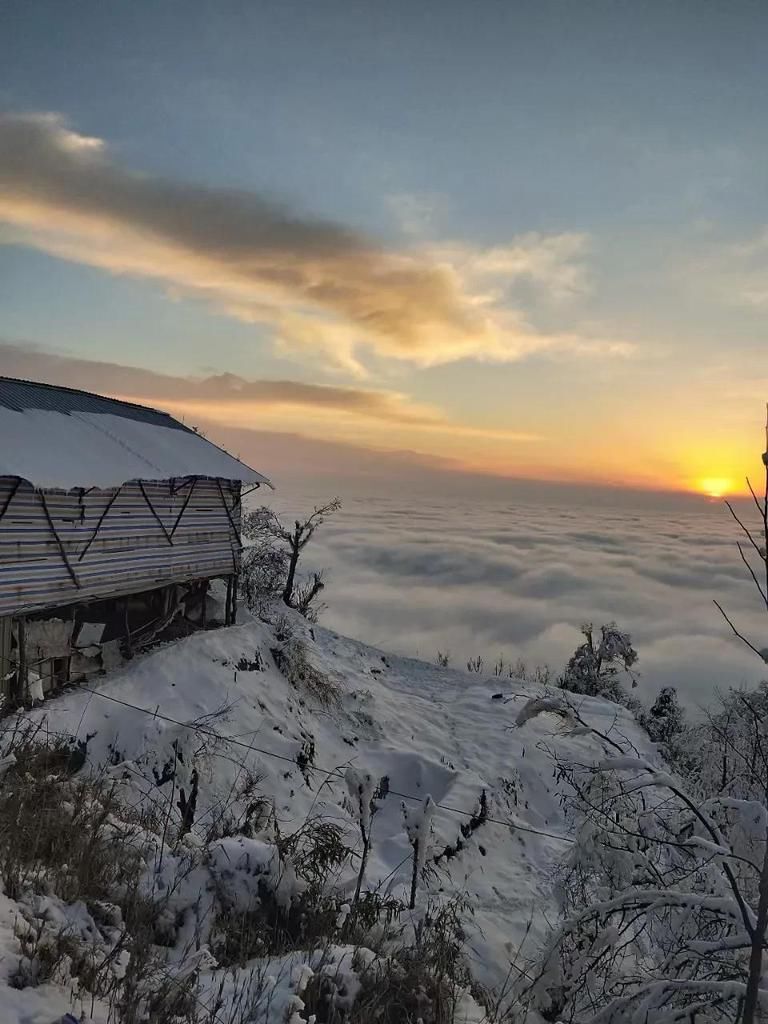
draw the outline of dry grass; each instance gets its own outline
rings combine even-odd
[[[299,638],[292,634],[281,646],[273,648],[271,652],[275,664],[291,685],[316,701],[320,705],[326,708],[340,706],[342,691],[339,684],[314,666],[308,658],[306,644]]]
[[[455,900],[426,915],[416,927],[412,940],[395,947],[388,955],[381,955],[369,960],[358,954],[356,966],[361,988],[351,1001],[342,979],[318,972],[312,980],[304,997],[307,1014],[315,1014],[318,1024],[408,1024],[454,1024],[461,999],[471,986],[471,980],[463,956],[465,938],[460,917],[469,908],[461,900]]]

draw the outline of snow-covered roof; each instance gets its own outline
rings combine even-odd
[[[110,487],[132,480],[162,480],[192,475],[271,485],[265,477],[162,411],[77,390],[0,376],[0,476],[20,477],[41,488]]]

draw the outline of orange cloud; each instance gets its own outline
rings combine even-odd
[[[525,236],[509,246],[478,252],[463,246],[395,251],[339,224],[301,215],[255,194],[193,185],[134,173],[111,161],[104,142],[75,133],[56,115],[7,115],[0,117],[0,219],[14,230],[11,240],[114,273],[157,279],[180,294],[199,296],[227,315],[266,326],[283,349],[316,352],[356,375],[365,376],[364,353],[426,366],[469,358],[509,362],[539,352],[626,354],[629,346],[612,340],[584,338],[575,333],[542,334],[503,301],[501,282],[527,276],[559,298],[581,289],[584,277],[576,262],[585,244],[581,236]]]
[[[123,365],[58,355],[30,347],[0,343],[0,371],[3,375],[47,381],[61,386],[85,389],[144,404],[157,406],[189,419],[227,426],[285,430],[300,422],[304,432],[319,433],[328,437],[377,440],[419,436],[447,436],[455,445],[456,439],[477,439],[509,443],[539,440],[531,433],[466,425],[449,420],[441,410],[425,403],[415,403],[402,393],[386,390],[328,386],[289,380],[249,379],[226,373],[203,377],[181,377]]]

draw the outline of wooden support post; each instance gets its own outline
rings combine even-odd
[[[234,574],[232,578],[232,612],[231,617],[233,625],[236,624],[238,601],[238,575]]]
[[[232,587],[233,577],[229,576],[227,579],[227,586],[225,606],[225,625],[228,626],[232,624],[230,620],[232,595]]]
[[[204,630],[207,626],[207,597],[209,585],[209,580],[204,580],[201,585],[201,589],[202,601],[201,606],[200,625]]]
[[[25,619],[22,617],[17,620],[17,665],[16,682],[12,696],[13,701],[18,704],[21,704],[26,696],[28,677],[26,657],[26,638]]]
[[[133,658],[133,649],[131,631],[129,617],[129,598],[126,597],[123,602],[124,616],[124,655],[128,658]]]

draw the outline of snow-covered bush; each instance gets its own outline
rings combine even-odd
[[[371,773],[351,767],[345,772],[345,779],[350,799],[361,835],[362,846],[360,861],[353,902],[353,906],[358,903],[364,879],[366,866],[371,844],[371,828],[373,816],[378,808],[373,798],[377,787],[377,781]]]
[[[350,851],[344,844],[339,827],[330,822],[310,822],[291,836],[276,835],[273,841],[236,836],[217,841],[206,849],[205,856],[220,907],[211,936],[212,949],[221,965],[242,964],[256,957],[271,956],[324,944],[337,930],[342,897],[335,889],[333,881],[341,865],[348,860]]]
[[[629,700],[620,682],[619,671],[620,667],[629,676],[634,687],[635,681],[631,671],[638,658],[629,634],[618,629],[615,622],[600,626],[600,638],[596,642],[592,624],[585,624],[581,629],[586,641],[579,646],[571,657],[562,676],[558,682],[561,687],[575,693],[601,697],[627,706]]]
[[[422,804],[410,807],[403,801],[402,809],[404,828],[413,852],[412,859],[412,872],[409,905],[410,909],[415,909],[418,880],[425,867],[431,830],[432,818],[436,807],[431,796],[427,795]]]
[[[420,1021],[424,1024],[463,1024],[488,1020],[484,1009],[475,1002],[470,992],[473,986],[465,955],[466,934],[463,921],[472,914],[469,904],[464,899],[454,899],[441,904],[429,905],[414,927],[412,935],[402,938],[385,954],[374,956],[367,950],[356,957],[354,999],[348,999],[348,975],[337,976],[332,970],[316,976],[305,994],[305,1012],[328,1024],[369,1024],[373,1020],[385,1024],[403,1024]]]
[[[637,717],[639,722],[646,731],[653,742],[661,745],[665,755],[669,760],[673,760],[682,735],[686,729],[685,713],[678,699],[676,689],[668,686],[661,689],[655,701],[648,710],[642,710]]]

